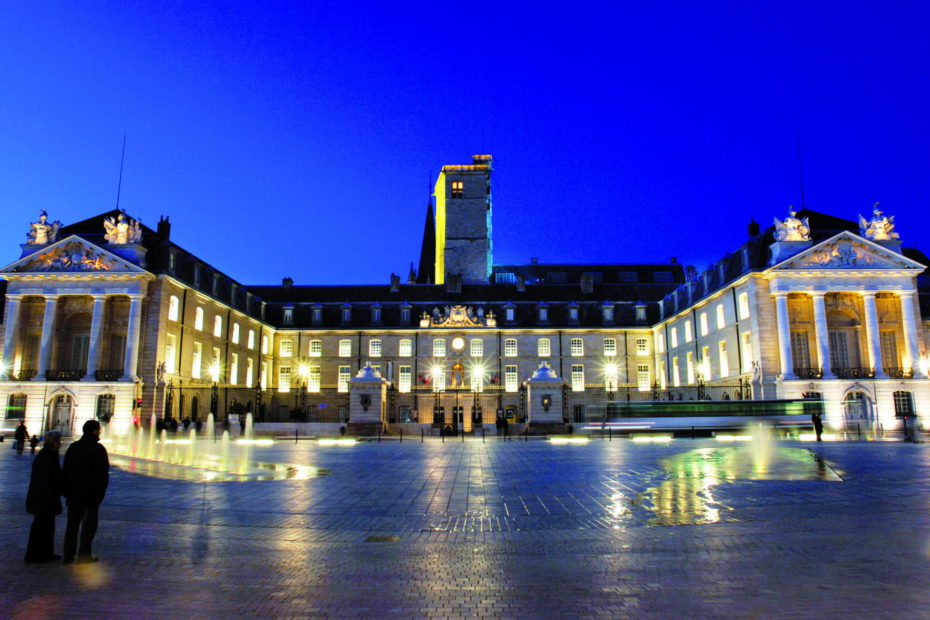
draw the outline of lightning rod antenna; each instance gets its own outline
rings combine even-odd
[[[119,174],[117,195],[116,200],[116,208],[119,209],[122,176],[123,172],[124,159],[125,153],[126,139],[126,135],[124,132],[124,140],[123,138],[121,157]]]

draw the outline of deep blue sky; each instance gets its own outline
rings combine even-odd
[[[796,143],[800,137],[808,207],[852,219],[878,201],[896,220],[905,244],[930,246],[930,2],[612,2],[601,5],[527,3],[520,8],[500,8],[489,2],[442,3],[190,2],[154,3],[2,3],[0,20],[0,263],[13,262],[39,208],[67,224],[114,208],[122,138],[128,134],[121,206],[153,228],[160,215],[171,215],[173,240],[245,284],[272,284],[289,275],[299,284],[384,283],[418,259],[428,185],[444,163],[469,163],[473,153],[494,154],[494,262],[664,262],[672,255],[701,269],[742,243],[750,216],[766,225],[800,202]]]

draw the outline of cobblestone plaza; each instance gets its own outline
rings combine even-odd
[[[0,616],[7,617],[440,617],[668,617],[908,617],[930,617],[930,493],[930,447],[900,442],[778,442],[763,459],[747,444],[701,439],[651,443],[596,439],[584,445],[558,445],[542,440],[501,442],[489,439],[364,442],[349,446],[325,446],[315,441],[282,442],[255,451],[260,461],[317,466],[322,474],[305,480],[209,482],[148,477],[114,467],[94,551],[103,559],[98,565],[22,564],[30,517],[23,512],[32,456],[0,452],[0,507],[3,541]],[[58,518],[56,548],[60,551],[65,519]]]

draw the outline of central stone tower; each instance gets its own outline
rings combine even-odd
[[[434,284],[444,284],[448,276],[459,275],[462,283],[487,283],[491,272],[492,260],[491,220],[492,216],[491,183],[492,155],[474,155],[472,165],[444,165],[433,190],[436,203],[435,230],[435,261]]]

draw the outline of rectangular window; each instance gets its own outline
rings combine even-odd
[[[268,352],[268,336],[263,334],[261,338],[261,353],[263,354],[267,354]]]
[[[204,312],[202,307],[197,307],[195,310],[195,317],[194,326],[195,330],[199,331],[203,331]]]
[[[582,338],[574,338],[570,340],[570,356],[584,356],[583,348],[584,350],[583,342]]]
[[[672,381],[674,387],[679,387],[681,384],[680,370],[679,361],[679,357],[673,357],[672,362]]]
[[[847,333],[840,331],[829,331],[831,364],[833,369],[844,368],[850,368],[850,354],[848,344]]]
[[[670,338],[671,348],[675,348],[679,346],[678,337],[678,332],[677,327],[672,327],[670,333]]]
[[[702,312],[699,316],[700,328],[700,334],[705,337],[709,332],[708,317],[706,312]]]
[[[342,319],[342,323],[351,323],[351,307],[343,307],[341,313]]]
[[[169,299],[168,314],[168,320],[173,321],[178,321],[179,313],[179,297],[171,295]]]
[[[445,340],[440,338],[433,339],[433,357],[444,357],[446,354],[446,344]]]
[[[413,357],[413,348],[411,339],[401,339],[399,343],[399,351],[398,355],[401,357]]]
[[[896,340],[895,331],[880,331],[881,349],[883,366],[886,368],[895,368],[899,366],[896,344]]]
[[[309,356],[314,357],[320,357],[322,354],[322,340],[314,339],[309,342]]]
[[[212,381],[217,382],[220,378],[222,369],[221,364],[220,349],[214,346],[210,370],[211,377]]]
[[[283,307],[282,325],[293,325],[293,315],[294,311],[293,307]]]
[[[516,365],[505,365],[505,392],[518,392],[518,373]]]
[[[549,338],[540,338],[537,342],[537,355],[540,357],[549,357],[551,354],[551,342]]]
[[[412,381],[412,377],[411,366],[407,365],[399,366],[398,373],[399,380],[398,381],[398,388],[400,393],[408,393],[411,391]]]
[[[260,383],[262,389],[265,389],[268,384],[268,363],[263,361],[261,364]]]
[[[695,384],[695,368],[694,357],[693,352],[687,352],[686,357],[687,384]]]
[[[612,323],[614,320],[614,305],[602,306],[603,319],[605,323]]]
[[[254,374],[254,363],[252,358],[248,358],[246,368],[246,378],[245,382],[246,386],[251,387],[253,386]]]
[[[431,376],[433,381],[433,392],[440,392],[445,390],[446,386],[446,377],[444,369],[440,368],[434,368]]]
[[[371,322],[374,324],[380,323],[381,319],[381,307],[371,307]]]
[[[573,364],[571,368],[572,390],[577,392],[580,391],[584,391],[585,387],[584,366],[581,364]]]
[[[636,339],[636,355],[641,356],[645,356],[649,354],[648,339],[649,338],[641,337]]]
[[[748,319],[750,316],[750,310],[748,293],[744,292],[738,295],[738,303],[739,319]]]
[[[351,367],[347,365],[341,365],[338,369],[338,379],[337,390],[342,393],[348,392],[349,381],[351,377]]]
[[[85,334],[73,336],[72,345],[70,369],[77,370],[86,371],[87,362],[90,338]]]
[[[710,347],[705,345],[702,349],[702,356],[700,361],[701,367],[700,369],[701,375],[705,381],[711,379],[710,352]]]
[[[483,340],[479,338],[475,338],[470,341],[470,357],[483,357]]]
[[[202,344],[196,341],[193,345],[191,376],[196,379],[200,378],[202,373]]]
[[[660,361],[659,364],[659,373],[658,371],[660,385],[660,389],[664,390],[667,389],[666,365],[664,361]]]
[[[278,392],[290,392],[291,370],[291,366],[279,366],[278,387]]]
[[[811,364],[809,346],[808,335],[808,331],[791,331],[791,341],[793,364],[793,369],[807,369],[811,368]]]
[[[175,373],[176,369],[176,336],[172,334],[167,334],[166,338],[165,355],[165,368],[167,373]]]
[[[229,384],[234,385],[238,384],[238,354],[232,352],[231,356],[229,368],[228,379]]]
[[[293,353],[293,341],[289,339],[284,339],[280,341],[280,357],[291,357]]]
[[[720,341],[718,346],[719,352],[719,364],[720,376],[721,378],[729,376],[729,364],[727,346],[727,341]]]
[[[725,313],[724,306],[721,304],[716,306],[716,325],[717,329],[723,329],[725,326]]]
[[[611,363],[604,366],[604,376],[605,390],[612,392],[617,389],[618,377],[618,369],[616,364]]]
[[[322,307],[313,307],[311,314],[311,320],[314,325],[320,325],[322,322]]]
[[[369,341],[369,357],[381,357],[382,353],[382,340],[378,339],[373,339]]]
[[[411,316],[411,312],[410,308],[405,307],[401,309],[400,320],[402,324],[406,325],[410,323]]]
[[[254,330],[250,329],[248,333],[247,346],[249,350],[254,349],[255,345],[255,334]]]
[[[460,181],[451,181],[451,198],[463,198],[464,192],[464,182],[459,180]]]
[[[311,392],[316,393],[320,392],[321,386],[321,367],[318,365],[310,365],[308,372],[308,391]]]
[[[651,388],[651,379],[649,366],[645,364],[637,364],[637,381],[638,391],[649,391]]]
[[[659,353],[666,353],[665,340],[665,336],[661,333],[656,334],[657,349]]]
[[[9,420],[23,420],[25,417],[25,413],[27,398],[27,394],[11,394],[9,397],[5,418]]]
[[[504,339],[504,356],[511,357],[517,356],[517,340],[512,338]]]
[[[231,338],[233,344],[238,344],[240,340],[240,327],[238,323],[232,325],[232,334]]]
[[[694,337],[692,324],[690,320],[686,320],[684,325],[685,329],[685,342],[690,343]]]
[[[351,357],[352,353],[351,340],[347,339],[339,340],[338,353],[338,357]]]
[[[742,372],[746,373],[752,371],[752,359],[751,332],[744,332],[742,335]]]
[[[217,338],[222,337],[222,325],[223,321],[221,316],[217,315],[214,318],[213,336]]]
[[[603,352],[605,356],[614,356],[617,354],[616,339],[614,338],[604,338],[603,343]]]

